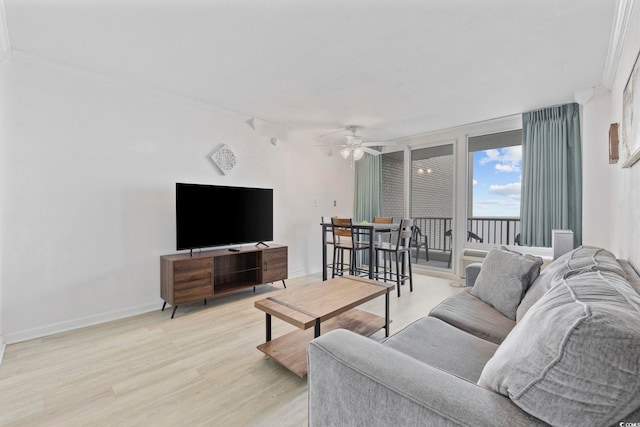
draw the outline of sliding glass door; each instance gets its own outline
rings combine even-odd
[[[454,148],[452,143],[438,146],[411,150],[410,187],[410,202],[411,216],[415,221],[418,232],[414,239],[416,247],[413,260],[415,264],[448,269],[452,268],[454,240],[453,233],[454,211]]]
[[[418,135],[398,140],[397,152],[386,152],[381,155],[381,215],[396,219],[412,217],[420,232],[414,239],[411,255],[414,266],[450,270],[462,275],[466,261],[461,251],[464,247],[483,249],[493,246],[519,244],[519,205],[522,131],[520,114],[430,134]]]
[[[419,148],[383,154],[381,158],[381,216],[393,217],[397,222],[402,218],[410,217],[415,220],[416,232],[414,236],[411,254],[413,265],[448,269],[452,268],[454,239],[453,233],[454,203],[454,148],[453,143],[425,148]]]

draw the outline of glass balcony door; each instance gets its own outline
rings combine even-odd
[[[469,231],[474,238],[470,241],[494,246],[505,245],[519,245],[520,223],[521,165],[522,155],[521,145],[522,137],[522,129],[469,137],[468,144],[469,168],[467,226]]]
[[[454,174],[454,148],[453,143],[425,148],[411,149],[410,186],[410,214],[419,230],[419,234],[414,239],[415,248],[412,253],[414,265],[448,269],[452,269],[455,239],[453,232],[455,175]]]

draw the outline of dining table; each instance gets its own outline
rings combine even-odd
[[[363,221],[361,222],[353,222],[352,224],[355,234],[368,236],[368,242],[375,242],[377,233],[387,233],[398,229],[400,223],[376,223]],[[321,222],[322,232],[322,280],[326,281],[328,277],[327,270],[327,248],[328,242],[327,237],[327,233],[332,232],[333,226],[331,222]],[[370,244],[368,259],[368,276],[371,280],[375,278],[374,272],[375,258],[375,248]]]

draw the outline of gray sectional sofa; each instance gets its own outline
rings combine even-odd
[[[640,425],[640,278],[631,265],[603,249],[583,246],[560,257],[540,273],[540,259],[515,253],[504,248],[491,250],[480,268],[471,265],[467,272],[467,287],[438,305],[431,312],[381,343],[345,330],[336,330],[314,340],[308,346],[309,426],[389,426],[408,425],[425,426],[466,425],[481,426],[578,425],[583,426]]]

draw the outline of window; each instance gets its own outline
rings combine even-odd
[[[495,245],[510,245],[519,244],[520,220],[520,213],[522,142],[522,130],[511,131],[473,137],[469,137],[469,184],[467,221],[468,225],[468,241],[485,243]]]

